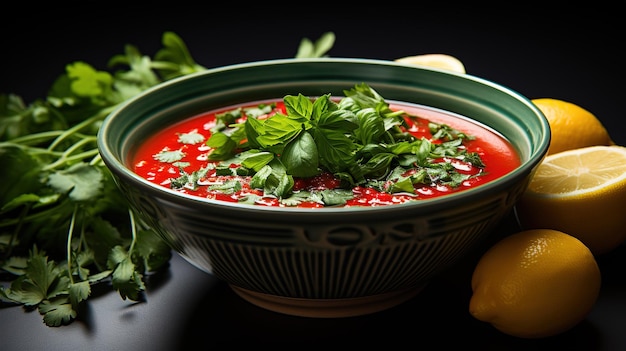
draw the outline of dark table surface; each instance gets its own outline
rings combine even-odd
[[[468,73],[502,84],[530,98],[550,97],[574,102],[595,114],[604,123],[616,143],[626,145],[623,83],[626,77],[621,50],[624,38],[618,9],[610,6],[552,11],[530,4],[484,9],[462,5],[453,9],[431,6],[396,7],[355,5],[350,7],[311,3],[311,8],[266,5],[242,8],[236,12],[185,3],[162,8],[104,3],[97,5],[86,2],[71,5],[20,6],[11,13],[13,20],[0,22],[3,38],[0,60],[0,93],[16,93],[27,102],[43,96],[67,63],[82,60],[104,71],[109,58],[124,51],[124,44],[134,44],[142,53],[151,56],[160,48],[163,31],[174,31],[184,40],[196,61],[208,68],[257,60],[294,57],[301,38],[316,39],[327,31],[335,32],[337,40],[329,56],[386,59],[425,53],[447,53],[462,60]],[[299,343],[310,345],[403,345],[413,349],[435,344],[439,350],[461,345],[496,350],[555,349],[626,350],[626,245],[597,258],[604,276],[601,294],[593,310],[581,324],[566,333],[546,339],[526,340],[505,335],[469,316],[470,276],[479,252],[456,265],[410,301],[385,311],[360,317],[325,319],[293,317],[264,310],[241,299],[224,283],[190,265],[175,253],[167,270],[149,279],[144,303],[126,301],[105,286],[96,288],[78,319],[66,327],[46,327],[38,312],[27,312],[20,307],[0,307],[0,350],[157,350],[206,349],[218,344]],[[496,231],[503,236],[516,230],[510,217]]]

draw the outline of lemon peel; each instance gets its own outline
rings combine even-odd
[[[552,98],[538,98],[530,100],[544,115],[550,124],[551,132],[551,140],[547,155],[549,155],[559,152],[583,147],[601,145],[612,145],[614,144],[607,130],[600,120],[592,113],[588,110],[576,104],[563,100]]]

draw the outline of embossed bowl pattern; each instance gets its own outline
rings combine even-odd
[[[132,99],[106,118],[100,130],[98,141],[102,158],[134,211],[166,240],[174,250],[196,267],[227,282],[237,294],[251,303],[278,312],[309,317],[341,317],[373,313],[399,304],[413,297],[437,274],[456,262],[491,235],[494,228],[511,210],[525,189],[532,173],[547,152],[550,136],[549,126],[543,115],[527,98],[505,87],[474,76],[381,60],[334,58],[290,59],[255,62],[217,68],[171,80],[151,89]],[[497,131],[513,143],[522,160],[522,165],[506,176],[476,188],[439,198],[383,207],[303,209],[266,207],[228,203],[185,195],[148,182],[132,172],[128,157],[140,141],[163,126],[204,111],[239,103],[298,94],[317,96],[328,93],[339,97],[346,88],[362,82],[367,83],[388,100],[408,102],[434,107],[467,116]]]

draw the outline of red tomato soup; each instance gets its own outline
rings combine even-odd
[[[377,127],[367,128],[364,121],[355,132],[354,140],[344,140],[343,136],[320,136],[321,123],[329,123],[327,118],[309,126],[307,122],[274,129],[267,121],[276,114],[284,115],[289,113],[282,99],[233,106],[196,115],[161,130],[141,143],[132,158],[133,169],[137,174],[151,182],[180,192],[223,201],[248,203],[263,206],[297,207],[356,206],[382,206],[433,198],[479,186],[505,175],[520,165],[520,158],[510,143],[500,135],[466,118],[439,110],[412,104],[388,104],[387,115],[402,119],[403,123],[379,133],[383,141],[361,148],[369,139],[368,132],[376,133]],[[251,149],[249,136],[237,136],[229,126],[238,125],[241,133],[246,120],[253,117],[265,125],[261,129],[286,140],[307,129],[310,134],[300,137],[298,147],[286,146],[270,152],[257,152],[245,162],[232,157],[247,146]],[[351,159],[342,158],[329,167],[324,167],[326,160],[341,152],[341,146],[335,150],[327,145],[339,140],[357,148],[355,157],[371,175],[360,179],[361,171],[349,173]],[[313,151],[294,150],[308,145],[318,137],[319,165],[315,158],[307,159]],[[304,172],[301,164],[313,163],[317,171],[307,176],[297,175]],[[293,166],[295,176],[285,176],[281,165]],[[217,144],[225,147],[227,155],[215,157]],[[401,137],[390,142],[388,136],[395,133]],[[371,114],[370,110],[360,116],[360,120]],[[207,142],[219,130],[220,136]],[[273,140],[259,138],[260,144]],[[375,126],[383,126],[381,122],[371,122]],[[293,127],[293,133],[285,130]]]

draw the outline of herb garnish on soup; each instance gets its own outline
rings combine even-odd
[[[448,112],[417,105],[398,103],[390,104],[372,88],[363,82],[344,92],[345,96],[339,99],[329,94],[313,98],[299,94],[277,99],[232,106],[194,116],[158,132],[140,145],[134,157],[134,171],[150,181],[185,193],[218,200],[268,206],[295,207],[356,206],[383,206],[437,197],[481,185],[507,173],[520,165],[520,160],[510,143],[498,134],[468,119]]]

